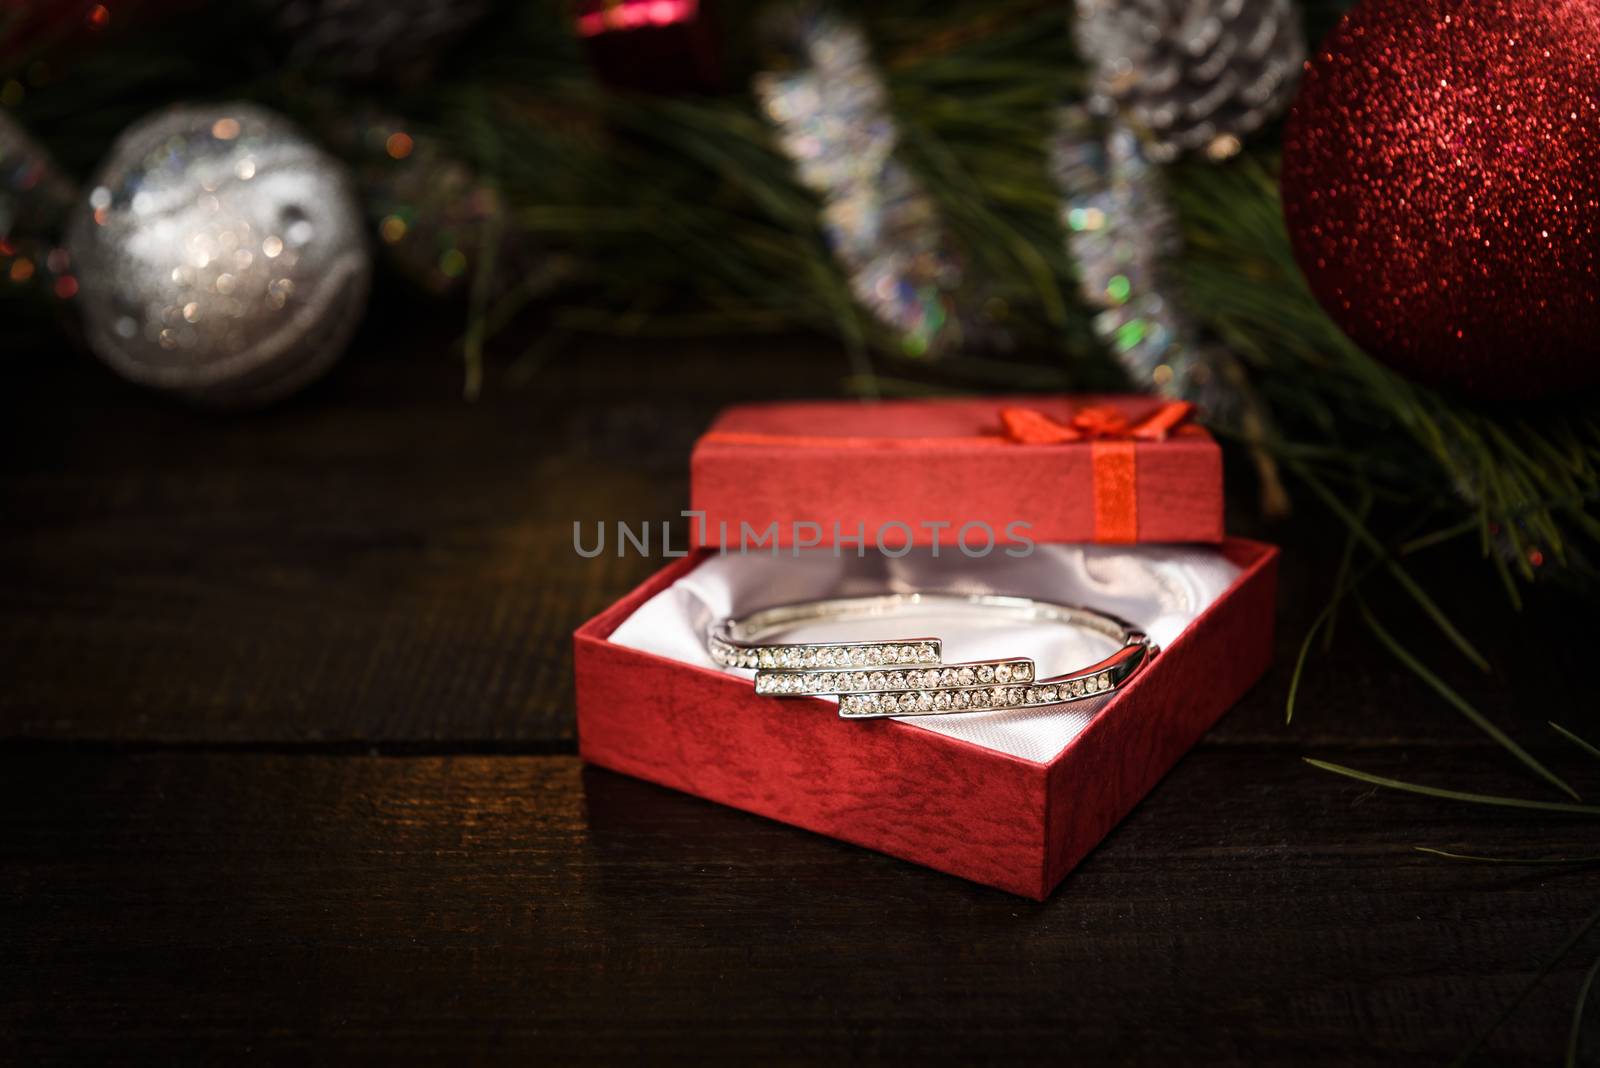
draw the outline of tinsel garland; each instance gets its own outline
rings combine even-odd
[[[1050,151],[1051,174],[1063,196],[1061,219],[1078,270],[1081,296],[1095,310],[1094,327],[1138,385],[1197,402],[1212,417],[1228,417],[1233,406],[1202,352],[1194,324],[1183,309],[1166,262],[1181,251],[1182,240],[1157,167],[1147,158],[1141,138],[1126,125],[1096,121],[1083,107],[1063,107]]]
[[[881,74],[872,59],[870,46],[859,24],[826,10],[807,5],[774,10],[765,22],[766,38],[788,69],[761,71],[753,78],[753,89],[763,111],[773,125],[778,146],[794,163],[798,180],[822,199],[820,223],[857,299],[900,337],[906,355],[921,356],[959,343],[959,323],[953,315],[953,294],[962,283],[962,270],[940,222],[937,207],[919,182],[895,155],[898,134]]]

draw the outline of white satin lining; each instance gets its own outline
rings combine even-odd
[[[826,549],[795,556],[735,555],[712,557],[648,600],[613,632],[609,641],[686,663],[753,678],[753,670],[717,668],[705,648],[705,632],[715,621],[781,603],[875,593],[929,590],[1017,595],[1102,610],[1140,626],[1162,647],[1169,644],[1234,582],[1240,570],[1216,549],[1203,546],[1117,546],[1038,545],[1029,557],[1016,559],[999,552],[974,560],[951,548],[942,549],[937,559],[925,548],[896,559],[877,555],[836,557]],[[768,640],[804,642],[933,637],[943,638],[946,662],[1022,655],[1034,659],[1040,678],[1066,672],[1101,659],[1117,646],[1111,639],[1081,627],[1000,619],[975,607],[969,610],[934,609],[898,617],[802,624]],[[1024,759],[1048,763],[1086,726],[1104,699],[1065,706],[907,719],[902,721]]]

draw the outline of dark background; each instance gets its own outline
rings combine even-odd
[[[1440,801],[1366,787],[1307,766],[1310,755],[1385,775],[1488,793],[1556,797],[1385,653],[1349,612],[1329,653],[1313,655],[1294,724],[1282,722],[1295,650],[1330,591],[1338,537],[1308,506],[1282,526],[1255,519],[1247,470],[1233,473],[1234,530],[1286,543],[1276,666],[1045,904],[1037,904],[579,764],[574,752],[569,632],[649,574],[656,561],[574,556],[572,521],[668,519],[684,506],[690,443],[719,406],[738,400],[833,393],[850,369],[844,355],[820,342],[582,343],[520,389],[493,381],[477,403],[464,402],[449,329],[430,338],[379,310],[332,378],[275,410],[241,417],[199,413],[126,387],[43,325],[7,339],[0,493],[0,1059],[22,1063],[160,1058],[397,1061],[884,1057],[1192,1063],[1447,1061],[1520,992],[1600,899],[1596,871],[1477,864],[1418,853],[1417,845],[1509,857],[1595,853],[1592,821]],[[1441,645],[1403,598],[1382,606],[1392,630],[1579,789],[1600,789],[1600,768],[1544,726],[1591,717],[1587,605],[1557,588],[1536,587],[1522,616],[1511,614],[1488,566],[1467,547],[1428,552],[1409,565],[1494,662],[1483,677]],[[1592,939],[1560,961],[1486,1045],[1508,1064],[1559,1062]],[[1581,1052],[1600,1053],[1595,1026]]]

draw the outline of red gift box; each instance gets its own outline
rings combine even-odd
[[[1202,427],[1186,421],[1187,407],[1142,396],[1027,396],[881,402],[800,402],[743,406],[726,409],[697,444],[692,455],[692,541],[699,546],[738,546],[742,524],[757,538],[775,524],[778,544],[834,544],[837,537],[865,537],[866,544],[957,544],[963,525],[976,522],[968,537],[979,544],[987,527],[1002,542],[1012,523],[1025,523],[1025,537],[1040,543],[1219,542],[1223,536],[1223,484],[1220,448]]]
[[[1047,760],[1029,760],[898,720],[852,721],[839,719],[836,706],[816,698],[784,699],[756,696],[748,679],[610,641],[614,631],[654,598],[718,557],[707,550],[677,561],[576,631],[575,656],[580,754],[591,763],[1032,898],[1043,899],[1265,670],[1271,653],[1277,550],[1267,544],[1228,538],[1214,552],[1240,569],[1232,581],[1134,680],[1109,698],[1069,743]]]
[[[697,444],[692,458],[692,541],[706,548],[679,559],[576,632],[575,651],[579,746],[586,761],[1032,898],[1043,899],[1264,671],[1271,656],[1277,550],[1266,544],[1223,537],[1221,450],[1181,405],[1142,397],[1025,397],[873,403],[821,402],[744,406],[725,411]],[[899,720],[845,721],[825,699],[756,696],[748,673],[718,669],[704,650],[706,616],[811,597],[901,589],[981,589],[1078,602],[1114,612],[1133,602],[1118,598],[1148,573],[1157,606],[1171,594],[1184,611],[1148,619],[1123,609],[1165,647],[1129,684],[1094,704]],[[1004,541],[1016,522],[1027,523],[1028,560],[1001,551],[975,564],[961,529],[981,522]],[[725,556],[712,547],[739,548],[743,526],[757,539],[750,555]],[[1040,631],[994,637],[1013,656]],[[1079,583],[1061,585],[1063,561],[1075,561]],[[1202,543],[1174,549],[1153,542]]]

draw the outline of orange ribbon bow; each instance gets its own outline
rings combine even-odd
[[[1118,409],[1106,406],[1089,406],[1076,411],[1067,425],[1036,409],[1014,407],[1001,409],[1000,417],[1008,438],[1019,444],[1058,444],[1090,440],[1160,441],[1192,415],[1193,404],[1174,401],[1162,404],[1154,412],[1135,423]]]

